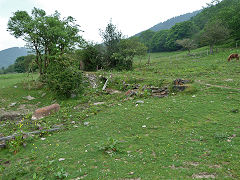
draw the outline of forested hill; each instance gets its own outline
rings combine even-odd
[[[16,58],[20,56],[26,56],[27,54],[27,49],[23,47],[19,48],[20,47],[12,47],[14,48],[10,48],[0,51],[0,68],[3,67],[7,67],[15,62]]]
[[[169,29],[177,23],[185,21],[190,20],[190,18],[196,16],[199,12],[200,14],[201,10],[197,10],[199,11],[195,11],[191,13],[189,13],[175,17],[172,18],[167,20],[167,21],[162,22],[150,28],[150,30],[155,31],[155,32],[160,30]]]
[[[197,15],[197,14],[201,12],[201,10],[197,10],[199,11],[195,11],[191,13],[188,13],[178,16],[172,18],[167,20],[167,21],[162,22],[157,24],[150,28],[148,29],[154,31],[156,32],[160,30],[169,29],[177,23],[183,22],[189,20],[193,17]],[[141,32],[137,34],[134,36],[139,36],[141,33]]]

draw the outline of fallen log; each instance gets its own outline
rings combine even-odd
[[[37,134],[45,133],[46,132],[50,132],[57,131],[63,128],[54,128],[52,129],[48,129],[39,131],[27,132],[23,132],[22,135],[26,135],[27,136]],[[2,137],[1,136],[0,141],[4,141],[13,139],[20,134],[14,134],[10,136]]]

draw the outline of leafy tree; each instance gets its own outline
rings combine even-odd
[[[128,70],[132,69],[132,64],[134,56],[140,55],[138,56],[144,55],[146,51],[146,47],[141,43],[135,39],[124,39],[122,33],[118,30],[116,26],[112,24],[111,20],[104,31],[101,31],[100,34],[102,37],[104,42],[105,48],[103,55],[102,66],[106,69]]]
[[[229,30],[219,21],[213,21],[215,22],[210,22],[205,25],[204,30],[201,35],[201,38],[203,42],[208,44],[210,47],[210,54],[214,53],[213,52],[213,46],[220,42],[228,38],[229,34]]]
[[[152,39],[151,44],[151,51],[154,52],[158,52],[167,51],[168,49],[166,47],[166,43],[169,31],[170,30],[161,30],[157,32],[156,32]]]
[[[36,71],[36,67],[33,66],[33,64],[35,57],[34,55],[28,55],[26,56],[22,56],[17,58],[14,64],[15,73],[16,72],[20,73],[29,72],[31,68],[32,71]]]
[[[176,45],[176,40],[180,39],[189,38],[195,33],[199,30],[198,29],[196,25],[191,21],[184,21],[186,22],[178,23],[171,28],[168,35],[166,43],[166,46],[170,52],[171,51],[177,50],[181,47],[177,44]]]
[[[113,52],[112,58],[115,59],[116,63],[116,68],[119,70],[130,70],[132,69],[133,59],[136,56],[145,56],[147,53],[147,48],[144,44],[140,42],[135,39],[123,39],[119,42],[118,47],[118,51],[114,53]]]
[[[117,51],[118,45],[118,44],[123,37],[123,35],[122,34],[112,22],[111,19],[104,31],[102,30],[100,30],[100,34],[103,40],[104,44],[106,48],[106,52],[104,54],[103,66],[108,69],[115,68],[117,63],[112,57],[113,53]]]
[[[74,63],[74,60],[64,55],[50,62],[49,66],[45,75],[46,81],[47,79],[46,83],[49,89],[58,96],[63,98],[67,98],[71,97],[72,94],[77,94],[81,92],[82,90],[82,73]]]
[[[187,38],[186,39],[178,40],[175,42],[178,44],[184,48],[184,49],[188,50],[188,54],[190,54],[191,49],[197,48],[196,47],[196,43],[195,45],[194,40]]]
[[[83,43],[82,37],[77,34],[80,32],[79,27],[75,22],[75,19],[69,16],[69,17],[60,20],[60,15],[57,11],[52,15],[47,16],[45,11],[41,9],[35,8],[32,11],[31,16],[25,11],[16,11],[10,19],[8,23],[8,31],[17,38],[22,38],[27,44],[28,48],[32,50],[35,53],[36,57],[35,61],[38,66],[40,74],[41,75],[45,73],[50,62],[52,60],[58,55],[62,55],[72,49],[77,45],[79,45]]]
[[[82,69],[86,71],[95,71],[102,67],[102,55],[99,49],[98,50],[98,46],[90,43],[91,44],[88,44],[82,49],[76,51],[77,55],[79,58],[84,67]]]
[[[147,30],[145,31],[144,31],[140,34],[139,38],[140,42],[144,43],[144,45],[146,45],[149,51],[151,47],[152,38],[154,37],[155,33],[155,32],[151,30]]]

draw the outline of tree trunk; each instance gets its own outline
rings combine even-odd
[[[213,45],[210,45],[210,54],[213,54]]]

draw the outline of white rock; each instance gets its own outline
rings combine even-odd
[[[13,103],[12,103],[8,106],[11,107],[12,107],[16,105],[18,103],[15,102]]]
[[[25,99],[30,100],[34,100],[35,98],[29,95],[29,96],[24,97]]]
[[[66,159],[64,158],[59,158],[59,161],[64,161]]]
[[[137,104],[143,104],[145,102],[140,100],[135,103]]]
[[[88,122],[84,122],[84,125],[87,126],[91,123]]]
[[[106,103],[104,102],[98,102],[96,103],[92,104],[94,105],[101,105]]]
[[[146,128],[146,125],[142,125],[142,128]]]

